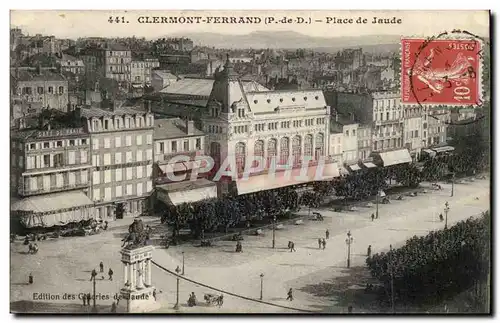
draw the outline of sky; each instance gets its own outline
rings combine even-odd
[[[171,34],[202,32],[211,32],[223,34],[246,34],[256,31],[292,31],[311,36],[332,37],[371,35],[432,36],[444,31],[455,29],[467,30],[482,37],[487,37],[489,33],[489,14],[487,10],[477,11],[370,11],[283,11],[253,11],[249,10],[215,11],[181,11],[177,10],[163,11],[156,10],[144,11],[131,11],[49,10],[41,11],[13,10],[10,16],[11,20],[10,27],[20,27],[25,33],[34,34],[54,35],[59,38],[98,37],[124,37],[131,36],[151,38],[161,37]],[[138,23],[138,17],[155,17],[223,17],[239,17],[243,16],[258,17],[262,19],[262,24],[229,24],[211,23],[189,24],[154,24]],[[307,24],[289,23],[276,23],[268,24],[264,23],[266,17],[271,17],[278,21],[284,18],[322,20],[323,22]],[[401,24],[372,24],[373,17],[401,19]],[[353,24],[329,24],[325,22],[327,17],[341,19],[353,18]],[[118,17],[124,17],[128,24],[108,23],[109,16]],[[359,24],[355,21],[360,17],[369,21],[365,24]]]

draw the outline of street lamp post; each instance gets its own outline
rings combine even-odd
[[[262,272],[260,275],[260,300],[263,300],[263,279],[264,275]]]
[[[274,216],[273,219],[273,230],[272,243],[272,247],[274,250],[275,246],[275,238],[276,222],[276,216]]]
[[[455,196],[454,195],[454,179],[455,175],[453,172],[452,176],[452,180],[451,178],[452,183],[450,184],[452,184],[451,191],[451,197]]]
[[[91,277],[93,278],[91,278],[93,282],[93,311],[96,312],[96,279],[97,273],[94,268],[94,270],[92,270]]]
[[[176,303],[174,307],[175,310],[179,309],[179,282],[180,280],[178,276],[177,277],[177,282],[176,299]],[[181,271],[181,270],[178,265],[175,271],[178,275]]]
[[[351,249],[351,245],[353,241],[353,238],[350,232],[351,231],[348,231],[346,241],[346,243],[348,247],[347,265],[347,268],[350,268],[350,259]]]
[[[389,262],[390,269],[391,285],[391,306],[393,314],[395,312],[394,301],[394,283],[393,272],[392,253],[392,244],[390,245]]]
[[[182,275],[186,274],[185,273],[185,260],[184,262],[185,258],[185,254],[183,250],[182,255]]]
[[[379,198],[380,192],[378,189],[376,197],[376,217],[378,220],[379,214]]]
[[[447,218],[449,210],[450,210],[448,201],[446,201],[444,210],[445,214],[445,229],[447,229]]]

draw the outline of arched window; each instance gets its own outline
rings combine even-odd
[[[315,148],[315,159],[319,159],[319,156],[323,156],[324,154],[324,137],[323,133],[319,133],[316,135]]]
[[[289,139],[288,137],[283,137],[280,141],[280,165],[285,165],[288,163],[288,159],[290,154]]]
[[[245,167],[246,148],[244,143],[240,142],[236,144],[235,150],[236,170],[239,173],[243,172]]]
[[[220,153],[221,149],[220,144],[216,142],[212,142],[210,145],[210,155],[213,159],[214,161],[214,165],[213,170],[217,172],[219,167],[220,167]]]
[[[277,140],[273,138],[268,141],[267,154],[267,160],[268,167],[270,167],[272,162],[273,158],[276,158],[277,154]]]
[[[302,154],[301,147],[301,137],[298,135],[292,139],[292,148],[293,164],[294,166],[298,165],[301,161],[301,152]]]
[[[313,155],[313,136],[310,134],[309,134],[305,136],[304,141],[304,156],[310,159],[312,159]]]
[[[254,159],[252,167],[257,167],[258,165],[257,159],[260,161],[263,159],[264,155],[264,142],[261,140],[257,140],[254,145]]]

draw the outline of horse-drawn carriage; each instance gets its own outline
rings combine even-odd
[[[208,294],[208,293],[204,295],[204,300],[205,300],[207,305],[212,306],[212,305],[216,305],[220,307],[223,305],[223,294],[219,295],[213,294]]]

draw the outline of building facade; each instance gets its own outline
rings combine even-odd
[[[421,140],[426,140],[426,146],[429,147],[446,144],[448,140],[447,136],[447,130],[451,117],[450,109],[443,107],[442,109],[436,108],[432,108],[424,107],[423,114],[424,114],[424,118],[423,122],[424,126],[424,136]]]
[[[416,105],[414,106],[408,106],[404,107],[404,146],[409,150],[410,154],[414,160],[419,160],[421,149],[427,145],[423,138],[424,133],[423,132],[423,112],[422,106]]]
[[[63,54],[61,58],[56,61],[60,65],[62,73],[63,72],[67,72],[75,74],[84,74],[85,72],[85,68],[83,60],[72,56],[71,55]]]
[[[131,75],[130,79],[133,84],[147,85],[151,85],[151,74],[153,69],[160,66],[158,59],[152,58],[147,59],[131,61],[130,67],[130,71]]]
[[[21,199],[12,204],[11,210],[25,228],[46,227],[58,226],[95,218],[93,204],[88,195],[90,184],[91,167],[90,158],[90,136],[81,128],[51,129],[46,130],[25,129],[12,132],[11,169],[11,193]]]
[[[358,159],[361,160],[366,160],[371,157],[370,156],[372,151],[372,126],[370,125],[366,125],[360,124],[358,128],[357,135],[358,133]]]
[[[92,163],[91,197],[96,206],[96,217],[108,221],[123,217],[140,215],[151,208],[149,197],[153,190],[153,136],[154,118],[150,112],[139,108],[118,106],[117,102],[98,108],[78,108],[77,113],[84,122],[86,128],[90,134]]]
[[[68,80],[61,74],[52,69],[38,68],[15,68],[11,69],[11,102],[18,105],[29,107],[30,105],[34,107],[39,106],[46,109],[54,109],[66,112],[68,109]]]
[[[317,90],[299,91],[245,91],[237,73],[233,70],[233,64],[227,59],[222,72],[216,73],[214,83],[205,114],[202,119],[204,130],[207,135],[207,150],[214,160],[217,170],[226,161],[233,162],[234,171],[240,174],[254,166],[254,157],[261,159],[265,165],[261,165],[265,172],[275,165],[286,165],[293,168],[303,167],[304,157],[310,158],[308,169],[312,169],[313,165],[328,155],[330,108],[327,106],[322,92]],[[256,191],[298,184],[297,182],[280,179],[267,180],[268,176],[255,174],[248,180],[235,180],[238,194],[244,194]],[[338,172],[337,165],[332,165],[333,171]],[[224,188],[219,193],[225,194]]]
[[[403,147],[403,137],[404,115],[401,104],[401,100],[399,92],[376,92],[372,94],[373,100],[373,118],[374,122],[373,143],[372,151],[382,152],[380,151],[399,149]]]

